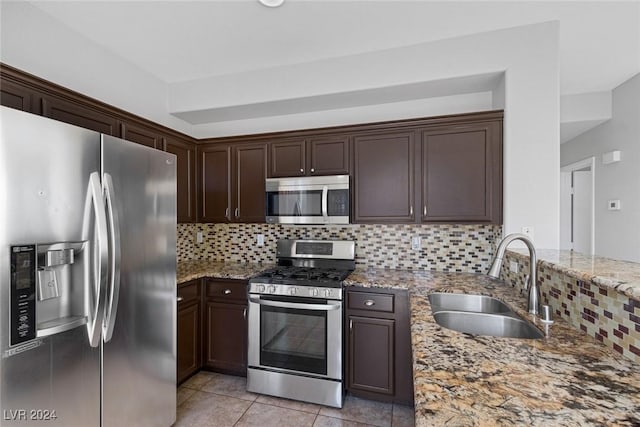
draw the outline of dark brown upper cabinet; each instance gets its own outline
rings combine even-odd
[[[266,143],[222,145],[213,144],[199,148],[200,155],[202,180],[201,187],[201,205],[200,220],[204,222],[265,222],[265,184],[267,165],[267,147]]]
[[[121,123],[121,130],[120,134],[123,139],[136,143],[147,146],[151,148],[163,149],[163,143],[161,135],[157,132],[145,126],[132,123]]]
[[[42,115],[46,117],[109,135],[113,136],[120,137],[120,130],[117,118],[94,109],[87,108],[77,103],[64,100],[60,98],[45,95],[42,99]]]
[[[353,201],[353,216],[354,222],[364,223],[399,222],[415,222],[414,205],[414,143],[415,135],[414,131],[404,132],[377,133],[366,135],[356,135],[353,140],[354,151]]]
[[[269,177],[288,177],[345,174],[349,174],[349,137],[340,135],[338,136],[314,137],[307,139],[301,139],[270,143],[270,162]]]
[[[203,222],[225,222],[230,221],[231,197],[231,146],[208,145],[210,146],[198,147],[200,170],[199,176],[201,177],[200,192],[200,211],[199,220]]]
[[[425,130],[421,134],[421,177],[422,200],[421,219],[426,222],[440,221],[445,222],[484,222],[501,223],[502,178],[501,133],[501,122],[494,121],[459,125]]]
[[[308,139],[308,145],[307,166],[310,175],[332,175],[349,174],[350,170],[349,143],[349,137],[340,135],[335,136],[317,137]]]
[[[267,174],[267,146],[263,143],[256,144],[241,144],[233,148],[234,164],[232,186],[233,184],[233,222],[256,222],[261,223],[265,222],[265,181]]]
[[[181,223],[196,222],[196,206],[195,193],[196,176],[195,153],[195,144],[190,142],[180,140],[173,138],[164,138],[164,151],[171,153],[176,155],[177,181],[177,221]]]
[[[32,105],[34,102],[34,92],[23,86],[15,84],[10,81],[3,80],[0,89],[0,105],[19,110],[27,112],[32,112]]]
[[[271,154],[270,171],[269,177],[285,177],[306,176],[306,144],[305,140],[294,140],[296,141],[277,142],[273,142],[269,144]]]

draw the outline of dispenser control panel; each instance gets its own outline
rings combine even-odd
[[[36,338],[36,331],[35,307],[36,301],[36,245],[20,245],[11,247],[11,345],[15,345]]]

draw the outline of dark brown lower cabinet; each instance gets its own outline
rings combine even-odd
[[[247,362],[247,347],[246,343],[247,331],[246,314],[247,306],[243,305],[211,302],[207,302],[206,326],[208,331],[207,335],[206,358],[205,363],[207,367],[225,372],[237,374],[246,376]]]
[[[370,399],[407,404],[413,403],[413,383],[408,298],[407,292],[400,290],[382,290],[373,292],[369,289],[355,287],[347,291],[346,328],[346,373],[347,388],[351,394]]]
[[[204,364],[205,368],[220,372],[237,375],[246,376],[247,360],[247,282],[242,280],[207,279],[205,293],[206,302],[205,327],[205,345]]]
[[[198,371],[201,367],[201,309],[200,280],[195,280],[179,286],[178,291],[177,328],[177,383],[180,383]]]

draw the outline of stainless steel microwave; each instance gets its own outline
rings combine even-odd
[[[349,224],[350,200],[349,175],[335,175],[331,176],[298,177],[284,178],[266,178],[266,223],[303,224]]]

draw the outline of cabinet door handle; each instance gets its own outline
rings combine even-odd
[[[229,216],[229,208],[228,206],[225,210],[225,218],[227,218],[228,220]]]
[[[375,305],[375,301],[370,299],[369,300],[365,300],[364,305],[368,307],[374,306]]]
[[[239,216],[239,208],[235,208],[235,217],[238,218]]]
[[[228,295],[232,293],[233,292],[229,289],[224,289],[223,293],[226,295]]]
[[[351,320],[349,320],[349,331],[351,332],[353,328],[353,321]]]
[[[247,318],[247,308],[244,308],[243,313],[243,317],[245,321]]]
[[[425,216],[426,218],[427,214],[427,208],[425,204],[423,207],[423,216]]]
[[[182,296],[178,296],[177,298],[177,302],[179,302],[183,301],[184,298]]]
[[[413,206],[410,206],[410,213],[409,211],[411,217],[412,215],[413,217]]]

